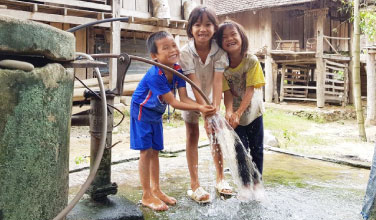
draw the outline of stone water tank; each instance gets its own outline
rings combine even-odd
[[[74,75],[73,71],[65,69],[61,63],[73,60],[75,52],[75,38],[72,34],[41,23],[0,16],[0,220],[49,220],[53,218],[67,205],[68,199],[69,148],[70,126]],[[18,66],[12,67],[12,62],[8,63],[3,60],[13,60],[26,62],[26,68]]]

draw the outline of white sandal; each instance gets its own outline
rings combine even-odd
[[[198,187],[195,191],[191,190],[188,190],[187,192],[188,196],[189,196],[195,201],[200,204],[202,204],[209,203],[210,201],[210,197],[206,200],[200,200],[203,196],[208,195],[210,196],[211,195],[207,192],[200,186],[201,187]]]
[[[218,183],[217,183],[215,187],[220,194],[223,195],[230,196],[235,194],[232,192],[232,188],[225,180],[222,180]],[[231,191],[231,192],[225,192],[225,190]]]

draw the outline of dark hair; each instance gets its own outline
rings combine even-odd
[[[206,14],[208,18],[214,26],[215,30],[215,33],[218,29],[218,19],[216,14],[214,10],[205,6],[200,5],[200,6],[195,7],[192,11],[189,16],[187,27],[187,34],[189,38],[193,38],[192,30],[192,26],[199,20],[201,21],[204,14]]]
[[[165,31],[159,31],[154,33],[153,33],[147,38],[146,43],[148,51],[151,53],[157,54],[158,53],[158,49],[155,43],[156,41],[167,37],[170,36],[172,37],[173,36],[169,33]]]
[[[249,43],[248,39],[245,33],[244,29],[241,25],[234,21],[228,20],[227,20],[221,24],[217,32],[216,37],[217,44],[223,49],[222,41],[223,39],[223,33],[226,28],[235,28],[238,32],[242,41],[241,50],[241,54],[243,57],[248,50],[249,44]]]

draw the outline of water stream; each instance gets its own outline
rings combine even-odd
[[[242,200],[246,201],[254,199],[260,200],[263,194],[263,186],[260,173],[253,162],[249,151],[245,148],[236,132],[232,128],[222,115],[216,114],[207,120],[209,124],[215,130],[215,134],[210,135],[211,143],[216,142],[218,143],[222,152],[223,157],[230,171],[234,181],[237,186],[238,198]]]

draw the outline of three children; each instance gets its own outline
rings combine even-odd
[[[168,104],[177,109],[185,110],[182,115],[186,126],[187,142],[186,149],[187,159],[191,180],[191,189],[187,193],[191,198],[200,203],[210,202],[210,194],[201,187],[198,178],[198,149],[199,129],[198,120],[201,112],[205,118],[215,114],[219,109],[223,87],[226,110],[226,119],[235,130],[241,139],[245,147],[249,149],[258,169],[262,173],[263,153],[263,126],[262,115],[263,109],[261,88],[265,83],[260,63],[255,56],[248,53],[248,40],[240,25],[234,22],[226,22],[218,28],[218,20],[214,12],[210,9],[199,5],[191,12],[187,27],[187,33],[191,40],[180,52],[172,36],[168,33],[163,31],[154,33],[147,39],[147,45],[152,58],[160,63],[182,72],[202,89],[205,94],[212,100],[214,106],[204,105],[204,101],[197,91],[188,84],[186,89],[185,81],[170,72],[153,65],[139,84],[132,97],[131,108],[131,149],[140,150],[139,171],[141,184],[143,189],[142,204],[154,210],[160,211],[167,210],[169,205],[176,205],[176,199],[165,194],[161,190],[159,184],[159,161],[158,154],[163,148],[163,139],[162,116]],[[213,143],[212,152],[216,170],[216,189],[223,194],[232,194],[232,189],[224,179],[223,168],[223,158],[218,143]],[[179,93],[180,101],[176,100],[174,95],[176,89]],[[208,133],[213,132],[208,126],[205,119],[205,126]],[[181,68],[177,63],[180,55]]]

